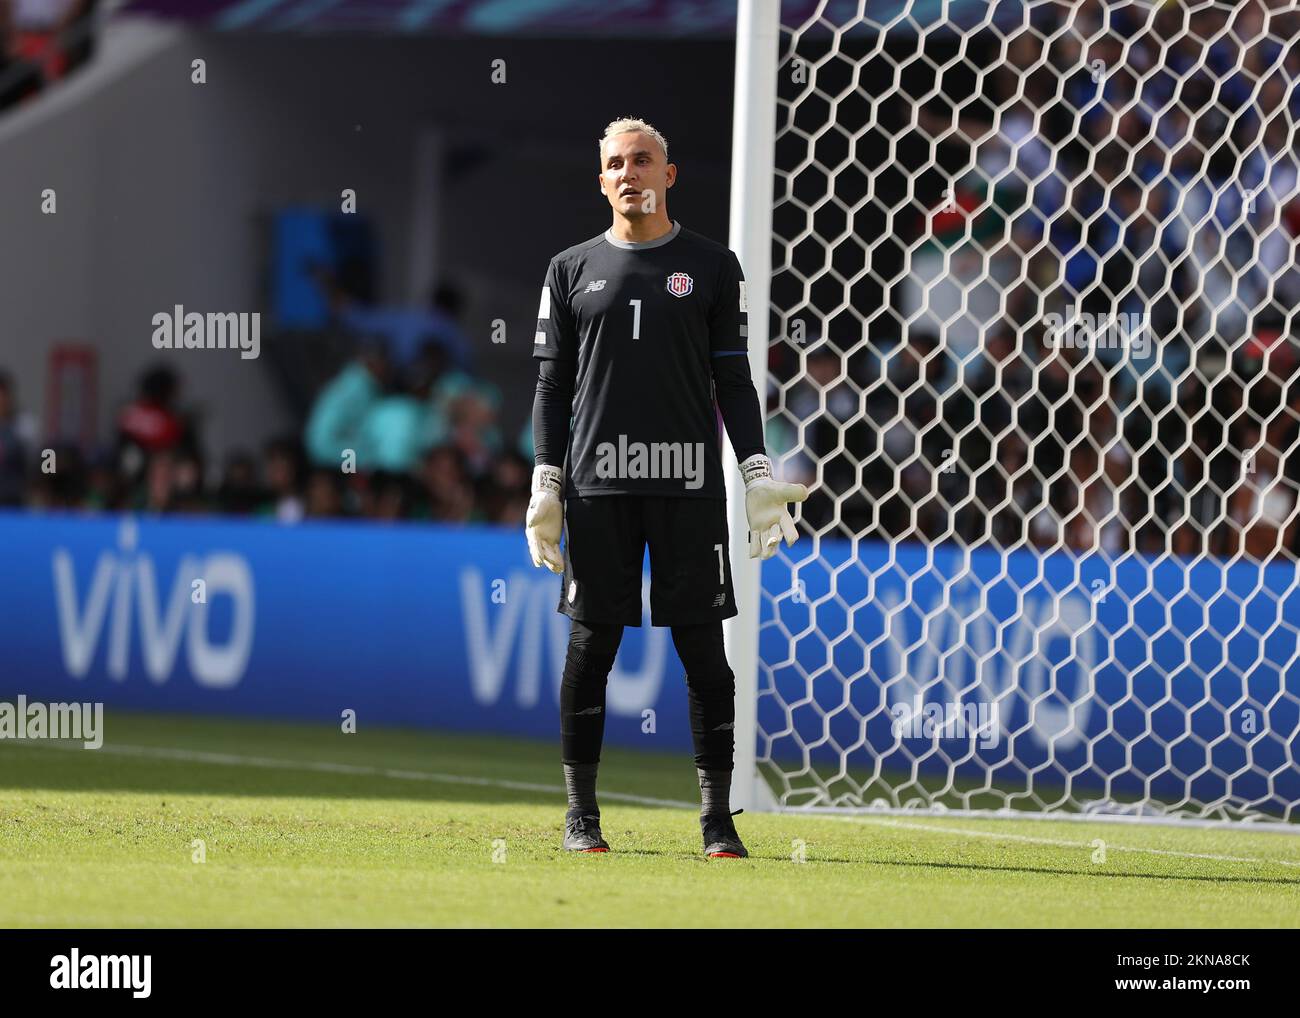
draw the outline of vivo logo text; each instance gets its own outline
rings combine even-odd
[[[118,553],[102,551],[80,596],[73,556],[64,548],[55,549],[52,565],[61,650],[66,671],[76,679],[86,677],[107,627],[107,674],[116,681],[124,681],[129,669],[133,614],[137,619],[141,654],[146,675],[157,685],[171,677],[184,635],[188,669],[197,683],[210,688],[229,688],[241,681],[251,652],[254,633],[254,583],[251,569],[243,557],[232,552],[182,556],[169,586],[161,589],[152,555],[136,549],[137,535],[135,524],[127,519],[119,530]],[[209,631],[209,606],[216,598],[229,598],[232,622],[223,643],[214,642]],[[205,596],[196,603],[190,595],[196,580],[202,580]]]

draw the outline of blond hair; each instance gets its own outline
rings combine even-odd
[[[606,127],[603,135],[599,141],[600,158],[603,164],[603,150],[604,142],[610,138],[624,133],[641,132],[650,136],[658,142],[663,150],[666,162],[668,155],[668,144],[664,136],[653,126],[641,119],[628,117],[615,120]]]

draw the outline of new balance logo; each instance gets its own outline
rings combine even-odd
[[[594,706],[574,713],[578,716],[600,715],[603,711],[603,706]]]
[[[606,279],[603,279],[590,281],[582,292],[583,293],[588,293],[601,291],[606,286]]]
[[[718,593],[713,600],[713,606],[717,607],[721,606],[725,603],[726,597],[725,593]]]

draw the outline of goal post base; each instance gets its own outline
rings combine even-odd
[[[751,812],[781,812],[783,809],[767,782],[758,769],[754,768],[748,775],[747,781],[739,769],[735,773],[731,798],[732,808],[739,808]]]

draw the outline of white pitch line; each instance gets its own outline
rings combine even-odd
[[[51,740],[31,740],[11,743],[84,752],[107,753],[125,756],[158,758],[219,765],[343,774],[472,786],[564,795],[564,786],[434,772],[428,772],[321,761],[296,761],[214,752],[106,743],[97,750],[85,750],[80,743]],[[697,809],[699,804],[602,790],[601,798],[641,805]]]
[[[1021,835],[1008,832],[992,832],[949,827],[911,822],[854,816],[844,817],[826,816],[825,819],[857,823],[871,823],[898,828],[945,833],[976,838],[980,837],[1069,848],[1092,848],[1092,843]],[[1300,867],[1300,861],[1240,857],[1209,853],[1198,853],[1119,845],[1106,842],[1105,849],[1110,850],[1217,861]]]
[[[552,794],[563,794],[562,786],[481,777],[346,764],[323,761],[294,761],[214,752],[114,744],[106,744],[94,752],[140,757],[150,757],[220,765],[371,776]],[[811,819],[878,825],[904,829],[1072,848],[1092,848],[1091,843],[1029,836],[1005,832],[983,831],[871,817],[818,815],[806,815]],[[1116,845],[1108,843],[1105,848],[1120,851],[1205,860],[1300,868],[1300,862]],[[602,798],[640,805],[696,809],[699,804],[602,790]],[[80,744],[48,740],[8,743],[87,752]],[[777,813],[789,818],[791,813]]]

